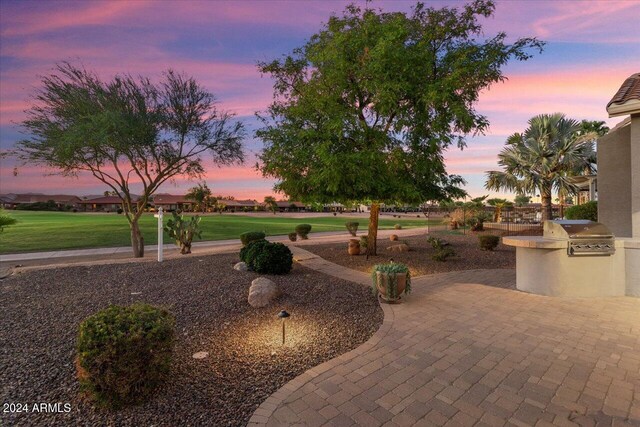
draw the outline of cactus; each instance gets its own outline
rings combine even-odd
[[[191,253],[191,248],[193,237],[201,238],[202,231],[199,228],[200,216],[196,215],[188,219],[181,215],[172,212],[172,218],[168,220],[167,225],[163,228],[168,234],[170,238],[174,239],[177,246],[179,246],[181,250],[181,254],[187,254]]]

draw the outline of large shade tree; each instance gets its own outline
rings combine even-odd
[[[419,204],[426,201],[460,197],[465,194],[459,187],[463,182],[462,177],[446,174],[442,151],[453,144],[464,147],[466,135],[485,131],[488,120],[474,109],[480,91],[504,79],[501,68],[510,58],[529,59],[528,47],[541,48],[542,43],[528,37],[507,45],[504,32],[482,41],[479,18],[492,16],[494,9],[494,2],[479,0],[460,8],[428,8],[419,2],[410,13],[385,13],[350,5],[341,16],[331,16],[325,26],[304,45],[281,59],[259,63],[260,71],[274,78],[274,100],[266,113],[258,114],[264,125],[256,134],[265,144],[259,166],[265,176],[277,178],[276,190],[287,194],[291,199],[323,203],[371,200],[368,253],[375,254],[379,203],[404,203]]]
[[[18,142],[17,155],[28,163],[48,166],[66,176],[76,176],[80,173],[89,173],[109,187],[120,199],[130,227],[134,257],[144,257],[144,241],[138,222],[153,193],[166,181],[180,176],[199,177],[204,173],[203,160],[209,154],[214,164],[227,165],[243,161],[242,142],[244,134],[243,123],[233,120],[233,115],[217,108],[214,96],[193,79],[171,71],[166,72],[162,81],[154,84],[148,78],[119,75],[108,81],[103,81],[93,73],[68,63],[58,65],[55,73],[42,79],[42,86],[35,95],[34,105],[27,111],[28,116],[22,125],[28,137]],[[141,195],[137,200],[132,194],[132,184]]]
[[[583,132],[582,124],[559,113],[534,116],[528,121],[529,127],[522,133],[515,133],[508,138],[506,145],[499,154],[498,164],[502,167],[502,171],[488,171],[485,187],[490,190],[501,191],[505,190],[517,192],[521,194],[540,194],[542,206],[542,220],[552,220],[552,195],[554,191],[560,194],[575,194],[578,189],[570,178],[578,171],[592,169],[594,154],[594,134],[590,132]]]

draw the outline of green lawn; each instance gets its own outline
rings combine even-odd
[[[18,220],[17,224],[5,228],[0,235],[0,253],[11,253],[86,248],[124,246],[130,245],[129,226],[124,216],[115,214],[11,211],[9,213]],[[282,235],[293,231],[296,224],[307,223],[312,225],[312,233],[324,231],[346,231],[345,222],[355,220],[349,217],[338,216],[299,218],[292,219],[279,216],[250,217],[239,214],[205,216],[201,221],[203,240],[219,240],[239,238],[239,234],[246,231],[263,231],[268,235]],[[405,228],[426,226],[427,222],[424,218],[402,219],[381,217],[379,224],[381,230],[393,228],[394,224],[399,223]],[[145,214],[140,221],[146,244],[157,244],[157,220],[150,214]],[[360,230],[365,230],[369,221],[360,217]],[[165,232],[164,243],[171,243]]]

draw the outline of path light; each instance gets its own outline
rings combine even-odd
[[[285,319],[289,317],[290,317],[290,315],[287,311],[283,310],[278,313],[278,317],[282,320],[282,343],[284,346],[285,342]]]

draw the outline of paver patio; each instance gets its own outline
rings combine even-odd
[[[398,305],[383,305],[385,319],[382,327],[369,341],[358,348],[308,371],[287,384],[271,396],[255,412],[248,425],[406,426],[413,425],[491,426],[640,425],[640,299],[628,297],[585,299],[562,299],[529,294],[515,290],[515,270],[474,270],[419,277],[413,280],[413,293]],[[370,284],[369,275],[332,264],[299,248],[293,248],[296,259],[306,266],[359,283]]]

